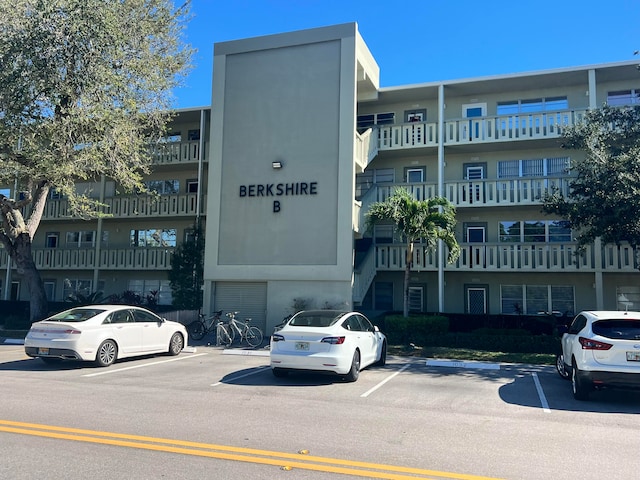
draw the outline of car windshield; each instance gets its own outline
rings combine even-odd
[[[613,320],[603,320],[594,322],[592,327],[593,333],[608,338],[615,339],[640,340],[640,320],[611,319]]]
[[[332,325],[337,322],[338,319],[344,315],[344,312],[326,311],[316,311],[312,312],[301,312],[294,316],[288,325],[295,326],[322,327],[327,327]]]
[[[76,308],[69,310],[65,311],[52,316],[46,319],[48,321],[73,322],[82,322],[87,320],[105,311],[104,309],[80,308]]]

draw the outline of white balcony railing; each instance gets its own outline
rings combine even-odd
[[[94,248],[59,248],[33,249],[32,253],[36,267],[40,270],[91,270],[95,268],[110,270],[167,270],[171,268],[171,258],[174,248],[102,248],[97,256]],[[0,252],[0,267],[6,267],[7,261],[5,252]]]
[[[591,245],[584,252],[576,256],[577,247],[576,243],[556,244],[510,244],[468,243],[461,245],[461,254],[457,261],[445,266],[445,270],[454,271],[533,271],[538,272],[571,271],[592,272],[596,271],[629,272],[637,272],[638,264],[633,248],[629,245],[607,245],[597,253]],[[406,265],[406,246],[402,245],[375,245],[376,271],[404,270]],[[416,245],[413,257],[412,271],[435,271],[438,267],[437,256],[434,250],[426,250]]]
[[[174,164],[195,162],[199,162],[200,148],[200,141],[192,141],[188,142],[179,142],[161,143],[151,146],[152,160],[154,164]],[[207,142],[204,142],[203,158],[206,162]]]
[[[572,178],[566,177],[525,177],[508,179],[488,180],[469,180],[449,181],[444,183],[444,196],[457,207],[516,205],[528,205],[539,204],[546,193],[557,190],[566,196],[569,192],[569,184]],[[374,185],[361,199],[362,203],[361,211],[365,214],[372,202],[384,202],[393,193],[396,188],[405,188],[418,200],[424,200],[438,195],[438,188],[436,183],[394,183]]]
[[[118,196],[106,198],[104,202],[107,206],[103,211],[116,218],[139,217],[178,216],[194,216],[197,211],[197,194],[178,194],[172,195],[148,196],[150,195]],[[48,200],[43,215],[43,220],[67,219],[71,217],[68,201],[64,199]],[[203,215],[206,205],[206,195],[201,201]]]
[[[581,122],[587,110],[566,110],[562,111],[512,115],[492,116],[448,120],[444,122],[444,137],[441,142],[445,145],[452,145],[489,142],[497,142],[551,138],[561,137],[563,128]],[[383,150],[426,147],[435,147],[439,143],[437,123],[416,122],[406,124],[380,125],[376,127],[378,131],[378,149]]]

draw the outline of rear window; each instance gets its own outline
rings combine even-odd
[[[607,338],[614,339],[640,340],[640,320],[620,320],[615,319],[611,320],[605,320],[594,322],[592,327],[593,333]]]
[[[293,317],[289,323],[289,325],[294,326],[327,327],[333,325],[338,319],[344,315],[344,311],[339,313],[326,311],[326,312],[321,311],[319,312],[306,312],[300,313]]]
[[[47,321],[75,322],[82,322],[87,320],[105,311],[104,309],[96,309],[80,308],[76,308],[59,313],[51,317],[47,318]]]

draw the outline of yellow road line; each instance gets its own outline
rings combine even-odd
[[[45,425],[4,420],[0,420],[0,431],[10,433],[29,435],[51,438],[150,450],[269,465],[373,478],[396,480],[405,480],[419,478],[435,479],[444,478],[462,480],[498,480],[487,477],[397,466],[330,458],[246,448],[143,436]]]

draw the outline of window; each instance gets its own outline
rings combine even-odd
[[[365,131],[367,129],[375,125],[395,124],[395,114],[392,112],[387,112],[385,113],[370,114],[360,115],[357,116],[357,128],[359,132]]]
[[[69,246],[86,247],[90,247],[95,246],[95,241],[96,231],[76,231],[74,232],[66,232],[66,245]]]
[[[61,193],[57,189],[53,188],[51,188],[48,195],[48,198],[52,200],[60,199],[63,197]]]
[[[486,116],[487,107],[487,103],[475,103],[471,104],[462,104],[462,114],[463,118],[476,118]]]
[[[414,122],[424,122],[426,119],[426,109],[419,109],[417,110],[413,110],[405,111],[405,122],[409,123]]]
[[[406,183],[419,183],[424,182],[425,170],[424,166],[421,168],[406,168]]]
[[[96,231],[77,231],[73,232],[66,232],[66,246],[71,247],[86,248],[95,246],[96,235]],[[102,231],[102,239],[101,246],[108,246],[109,235],[109,231]],[[49,241],[49,238],[46,239]]]
[[[497,115],[511,115],[523,113],[532,113],[537,112],[563,110],[568,109],[568,104],[567,97],[550,97],[548,98],[543,98],[498,102],[497,107]]]
[[[162,195],[176,194],[179,193],[180,186],[179,184],[179,180],[152,180],[144,182],[148,190],[156,193]]]
[[[636,89],[630,89],[632,90],[627,90],[608,92],[607,97],[607,104],[611,106],[620,106],[629,105],[640,104],[640,90]]]
[[[11,190],[7,188],[0,188],[0,195],[5,196],[5,197],[10,198],[11,192]]]
[[[181,142],[182,140],[180,131],[176,131],[168,134],[164,137],[160,139],[160,143],[170,143]]]
[[[76,297],[79,295],[86,297],[92,292],[92,280],[74,279],[65,278],[63,281],[63,300],[73,296]]]
[[[45,242],[45,248],[54,248],[58,247],[59,239],[59,233],[55,232],[48,232],[46,233]]]
[[[640,310],[640,286],[622,286],[616,288],[616,292],[617,310],[623,311],[634,310]]]
[[[130,245],[136,247],[176,247],[176,229],[148,229],[144,230],[130,230]]]
[[[501,310],[503,314],[548,314],[550,313],[571,315],[574,311],[574,288],[570,286],[542,285],[501,285],[500,289],[501,293]]]
[[[200,131],[199,129],[196,129],[192,130],[188,130],[188,140],[191,141],[195,141],[200,140]]]
[[[466,166],[465,169],[466,169],[465,178],[469,180],[475,180],[484,179],[484,170],[485,170],[484,166]]]
[[[130,280],[128,284],[128,290],[136,294],[142,299],[148,300],[150,296],[160,305],[170,305],[172,302],[172,292],[169,280]]]
[[[552,158],[546,158],[519,160],[507,160],[498,162],[498,178],[540,177],[551,176],[565,175],[569,172],[570,162],[569,157],[556,157]]]
[[[158,323],[160,320],[160,318],[148,312],[140,310],[135,309],[133,311],[132,310],[135,322],[148,323]]]
[[[199,184],[198,180],[187,180],[186,184],[187,188],[187,193],[198,193],[199,185]]]
[[[573,241],[569,222],[562,220],[552,220],[546,221],[530,220],[528,221],[503,221],[499,222],[499,241],[507,243],[537,242],[544,243],[549,242],[564,243]]]

